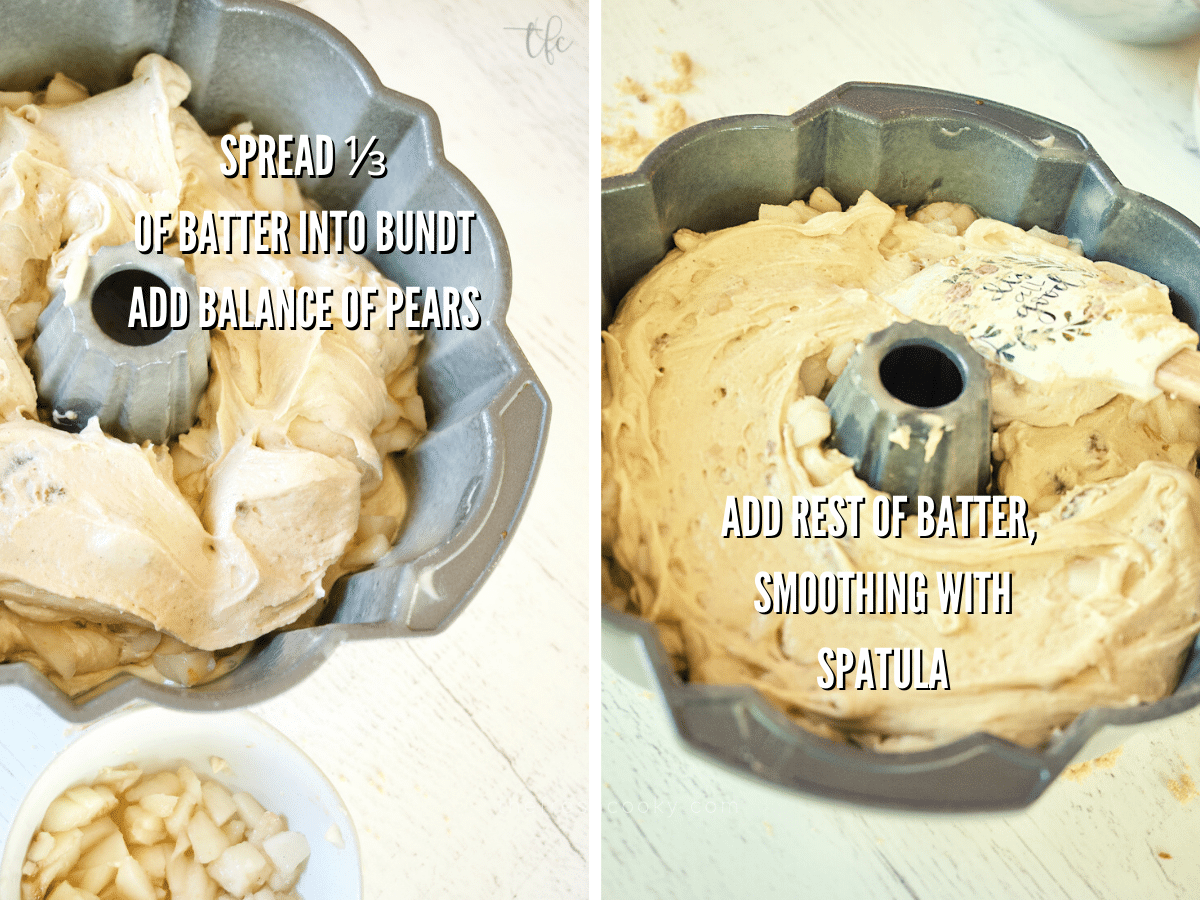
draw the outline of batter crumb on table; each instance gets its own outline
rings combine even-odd
[[[688,53],[681,51],[677,51],[671,54],[671,63],[675,76],[657,81],[654,85],[665,93],[676,94],[684,93],[693,89],[694,85],[693,78],[694,64]]]
[[[688,126],[690,122],[686,109],[676,100],[670,100],[659,106],[656,111],[655,116],[656,134],[666,138]]]
[[[1076,765],[1068,766],[1063,773],[1063,777],[1080,784],[1097,769],[1110,769],[1115,766],[1117,758],[1121,755],[1123,747],[1118,747],[1113,750],[1094,759]]]
[[[620,93],[629,96],[635,96],[640,103],[648,103],[650,98],[649,94],[639,82],[626,75],[621,81],[616,84],[616,90]]]
[[[632,172],[658,143],[694,122],[678,99],[671,97],[658,99],[638,81],[627,75],[613,85],[617,93],[647,107],[652,120],[638,126],[625,123],[633,116],[630,104],[603,104],[602,109],[602,178]],[[687,52],[677,51],[670,56],[673,75],[655,81],[655,86],[662,94],[681,94],[694,89],[695,64]]]
[[[1186,773],[1182,773],[1178,779],[1168,779],[1167,786],[1175,798],[1183,805],[1200,796],[1200,792],[1191,776]]]
[[[601,140],[602,158],[602,177],[607,177],[632,171],[659,141],[642,135],[632,126],[624,125],[617,128],[611,133],[602,134]]]

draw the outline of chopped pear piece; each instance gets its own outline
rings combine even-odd
[[[153,845],[166,838],[166,830],[163,819],[146,811],[141,805],[134,805],[125,808],[123,832],[129,844],[140,845]]]
[[[94,866],[105,865],[117,866],[129,853],[122,834],[118,831],[114,831],[98,842],[82,856],[79,862],[81,868],[90,868]]]
[[[131,856],[123,860],[117,868],[115,883],[118,895],[122,900],[157,900],[155,889],[145,869]]]
[[[59,883],[49,895],[46,900],[99,900],[96,894],[87,891],[73,886],[68,882],[64,881]]]
[[[51,802],[44,817],[42,825],[43,829],[56,833],[84,826],[115,808],[117,804],[117,798],[108,787],[102,785],[98,787],[80,786],[68,789],[65,793]]]
[[[188,825],[187,833],[190,840],[195,858],[202,864],[206,865],[216,859],[232,845],[227,838],[204,810],[198,810],[193,816]]]
[[[168,833],[173,837],[179,838],[186,830],[187,825],[198,803],[198,799],[185,792],[178,799],[174,810],[165,820],[165,826]]]
[[[259,846],[268,838],[286,830],[286,824],[280,815],[267,810],[260,818],[258,822],[251,831],[248,839],[252,844]]]
[[[151,846],[135,848],[132,852],[133,856],[145,870],[153,883],[157,885],[161,884],[165,881],[167,861],[170,855],[171,845],[165,842]]]
[[[238,792],[233,794],[233,799],[241,817],[245,822],[248,828],[252,829],[256,827],[261,817],[267,811],[251,795],[245,792]]]
[[[203,782],[202,789],[202,797],[204,805],[213,821],[217,826],[222,826],[236,814],[238,809],[229,791],[223,785],[211,780]]]
[[[179,797],[167,794],[151,794],[144,797],[138,802],[139,806],[151,814],[164,819],[173,813],[179,801]]]
[[[258,849],[248,842],[242,842],[227,849],[214,861],[208,865],[207,871],[223,889],[236,897],[243,897],[265,885],[270,873],[270,864],[266,858]]]
[[[142,771],[139,766],[133,763],[129,763],[119,766],[108,766],[101,768],[92,784],[104,784],[108,786],[118,795],[124,794],[142,777]]]
[[[183,856],[179,856],[167,861],[167,882],[171,900],[215,900],[217,893],[217,885],[209,876],[202,865],[194,859]]]
[[[68,873],[80,860],[82,836],[80,830],[74,829],[54,835],[55,844],[39,866],[35,880],[37,896],[44,896],[51,884]]]
[[[248,830],[244,821],[239,818],[233,818],[222,827],[223,832],[232,844],[238,843],[245,839]]]
[[[98,895],[113,882],[118,868],[108,863],[87,868],[77,867],[72,874],[77,886],[83,890]],[[78,873],[78,877],[73,876]]]
[[[290,889],[296,882],[299,876],[301,867],[310,855],[310,848],[307,839],[300,833],[289,831],[283,831],[264,840],[262,848],[276,870],[269,878],[269,885],[273,890],[280,891]]]
[[[27,855],[27,860],[35,863],[40,862],[46,857],[53,848],[55,844],[54,836],[50,833],[45,831],[40,831],[31,843],[29,851]]]
[[[124,799],[131,803],[140,802],[143,798],[152,794],[165,794],[177,796],[183,792],[183,783],[175,772],[167,770],[147,776],[140,782],[136,784],[125,793]]]
[[[101,841],[119,830],[111,816],[104,816],[88,824],[81,829],[82,839],[81,850],[85,853]]]
[[[202,788],[200,780],[195,774],[189,766],[182,766],[177,770],[184,787],[184,796],[192,797],[198,804],[201,799]]]

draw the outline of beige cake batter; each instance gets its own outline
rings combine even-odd
[[[906,749],[941,743],[981,729],[1032,747],[1089,707],[1132,705],[1157,700],[1175,688],[1184,656],[1200,625],[1200,485],[1194,475],[1200,420],[1197,407],[1159,395],[1138,400],[1088,380],[1025,381],[992,363],[995,493],[1025,497],[1035,539],[984,537],[876,537],[866,524],[856,538],[725,538],[720,535],[728,496],[779,497],[788,511],[792,497],[867,497],[867,510],[878,493],[854,475],[850,460],[827,446],[831,420],[822,399],[860,340],[904,316],[880,298],[926,267],[985,244],[991,253],[1045,246],[1048,257],[1061,258],[1065,241],[975,219],[966,208],[941,203],[909,219],[867,194],[845,212],[820,189],[807,203],[762,208],[758,221],[705,235],[680,231],[673,251],[628,294],[605,335],[602,408],[603,532],[608,602],[654,621],[680,670],[693,682],[752,684],[813,730],[881,749]],[[928,613],[757,613],[757,572],[924,572],[929,584]],[[950,690],[882,689],[858,689],[852,672],[843,691],[819,688],[821,648],[921,648],[926,683],[935,647],[944,651]],[[1073,257],[1096,275],[1110,309],[1126,307],[1163,322],[1163,359],[1196,336],[1172,319],[1166,291],[1134,272]],[[1011,614],[942,613],[938,599],[937,572],[1011,572]]]
[[[30,346],[37,316],[60,285],[76,293],[89,257],[98,247],[130,242],[138,211],[280,209],[293,216],[310,206],[290,179],[225,179],[218,145],[180,105],[191,87],[184,70],[153,54],[139,61],[130,84],[93,97],[60,75],[43,94],[0,94],[0,487],[0,657],[33,661],[70,691],[84,690],[120,663],[150,675],[191,682],[220,671],[216,654],[290,623],[313,608],[339,573],[374,562],[390,545],[405,511],[404,489],[387,453],[408,448],[424,430],[424,411],[416,389],[416,336],[376,317],[371,330],[348,331],[336,318],[332,331],[213,331],[210,381],[194,427],[167,446],[136,446],[105,436],[95,425],[71,435],[38,421],[32,378],[20,355]],[[343,287],[388,284],[368,262],[352,255],[247,255],[236,253],[186,256],[201,288],[279,286]]]

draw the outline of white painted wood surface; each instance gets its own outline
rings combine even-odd
[[[1031,808],[1021,813],[971,817],[914,816],[849,809],[780,793],[719,769],[682,750],[658,701],[605,667],[601,670],[601,878],[605,898],[819,897],[824,898],[1164,898],[1200,896],[1200,798],[1188,785],[1200,775],[1200,712],[1129,739],[1111,768],[1098,768],[1080,781],[1060,780]],[[843,82],[862,80],[919,84],[967,93],[1030,110],[1077,128],[1090,140],[1121,181],[1200,222],[1200,165],[1191,107],[1200,39],[1155,49],[1115,45],[1084,33],[1033,0],[849,0],[845,2],[719,3],[708,0],[606,0],[601,9],[600,91],[604,132],[625,124],[653,134],[655,108],[669,98],[653,84],[672,75],[670,53],[684,50],[695,62],[694,89],[677,97],[692,121],[748,112],[790,114]],[[647,104],[615,89],[627,75],[650,89]]]
[[[555,404],[547,452],[530,504],[501,562],[466,611],[442,636],[415,640],[384,640],[343,645],[313,676],[282,696],[252,709],[299,744],[331,778],[351,811],[362,846],[365,900],[408,898],[576,898],[586,896],[588,840],[588,637],[586,520],[587,388],[588,19],[586,3],[557,1],[520,6],[483,3],[304,0],[299,5],[340,29],[369,60],[385,85],[428,102],[439,114],[446,157],[476,185],[495,210],[510,245],[515,283],[507,321]],[[0,699],[7,725],[0,733],[0,828],[4,828],[30,782],[74,731],[21,691],[5,691]],[[531,21],[544,29],[550,16],[558,17],[558,49],[551,64],[524,30]]]

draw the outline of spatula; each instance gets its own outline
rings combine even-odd
[[[1167,290],[1145,276],[1093,262],[1054,245],[1034,246],[1036,239],[1015,228],[995,241],[997,223],[989,222],[990,231],[973,241],[971,226],[966,250],[924,268],[883,298],[913,319],[945,326],[963,335],[985,357],[1033,381],[1050,382],[1063,378],[1099,380],[1139,399],[1150,399],[1160,390],[1200,404],[1200,353],[1196,352],[1197,334],[1172,315]]]

